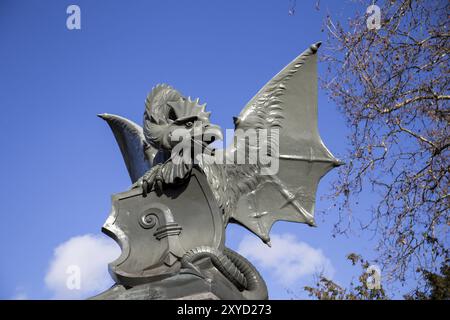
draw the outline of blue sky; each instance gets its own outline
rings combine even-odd
[[[327,11],[344,17],[352,14],[354,4],[338,1],[320,1],[320,11],[315,9],[316,1],[297,1],[295,16],[288,15],[289,1],[280,0],[262,1],[81,1],[15,1],[1,0],[0,5],[0,147],[0,194],[1,206],[0,243],[2,254],[0,269],[0,298],[9,299],[19,295],[34,299],[47,299],[55,295],[44,281],[57,246],[74,237],[89,234],[100,234],[100,229],[110,210],[110,194],[126,190],[130,183],[123,161],[109,128],[95,115],[104,112],[119,114],[140,123],[147,94],[156,83],[169,83],[186,95],[200,98],[212,113],[212,122],[232,129],[232,116],[237,115],[249,99],[277,72],[312,43],[326,40],[326,34],[320,30]],[[331,232],[335,217],[318,215],[318,228],[310,228],[305,225],[278,222],[271,232],[288,242],[305,244],[321,253],[332,266],[334,280],[345,285],[358,270],[350,266],[344,256],[351,252],[363,253],[368,258],[373,257],[374,241],[359,236],[333,238]],[[346,151],[346,130],[343,118],[321,90],[319,96],[319,126],[322,137],[329,149],[338,157]],[[311,273],[289,282],[280,283],[272,264],[251,257],[267,281],[272,298],[306,298],[301,287],[313,280]],[[246,230],[233,226],[227,232],[227,245],[236,249],[254,239]],[[66,25],[66,7],[75,3],[81,7],[81,30],[67,30]],[[319,199],[329,188],[335,173],[330,173],[321,182],[318,192],[318,211],[333,205]],[[371,204],[363,198],[359,205],[362,213]],[[320,74],[324,73],[324,65],[319,65]]]

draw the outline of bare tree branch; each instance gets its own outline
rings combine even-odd
[[[334,21],[329,16],[325,22],[328,35],[327,51],[323,59],[327,66],[327,75],[322,81],[322,85],[344,116],[350,131],[348,153],[342,157],[348,165],[341,167],[338,178],[335,182],[330,197],[336,204],[339,214],[335,232],[344,233],[354,228],[355,220],[364,231],[372,230],[379,241],[377,248],[380,255],[378,260],[394,279],[405,280],[405,273],[410,273],[418,267],[430,270],[436,269],[448,256],[450,216],[449,178],[450,166],[450,109],[448,104],[450,87],[449,67],[450,45],[449,20],[450,2],[442,0],[417,0],[385,1],[376,2],[381,9],[381,29],[372,31],[367,28],[365,10],[370,3],[366,1],[360,1],[360,13],[344,22]],[[362,192],[372,195],[373,209],[369,212],[355,212],[354,205],[358,196]]]

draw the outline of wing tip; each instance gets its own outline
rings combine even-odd
[[[318,50],[322,43],[323,42],[318,41],[320,42],[317,42],[313,44],[310,47],[310,49],[314,55]]]
[[[97,114],[98,117],[106,121],[107,121],[110,116],[108,113],[100,113],[102,114]]]

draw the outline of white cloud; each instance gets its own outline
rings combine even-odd
[[[25,291],[23,287],[18,287],[17,286],[15,295],[10,299],[15,300],[27,300],[29,299],[28,295]]]
[[[47,273],[45,277],[45,284],[53,293],[53,298],[58,299],[82,299],[99,293],[111,286],[113,282],[107,271],[107,265],[114,260],[120,255],[120,249],[114,241],[99,235],[94,235],[88,234],[74,237],[63,243],[56,248]]]
[[[238,252],[256,263],[260,268],[265,269],[270,272],[274,279],[283,285],[288,286],[305,277],[310,277],[315,275],[321,273],[331,278],[334,273],[334,269],[329,259],[323,254],[322,250],[314,248],[304,242],[298,241],[294,235],[288,234],[273,234],[271,238],[272,247],[270,248],[261,241],[260,239],[250,235],[245,236],[239,245]]]
[[[12,299],[13,300],[28,300],[28,297],[26,293],[19,293],[15,295]]]

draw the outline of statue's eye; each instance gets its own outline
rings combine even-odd
[[[187,122],[186,121],[185,125],[187,128],[191,128],[193,126],[193,122],[191,121]]]

